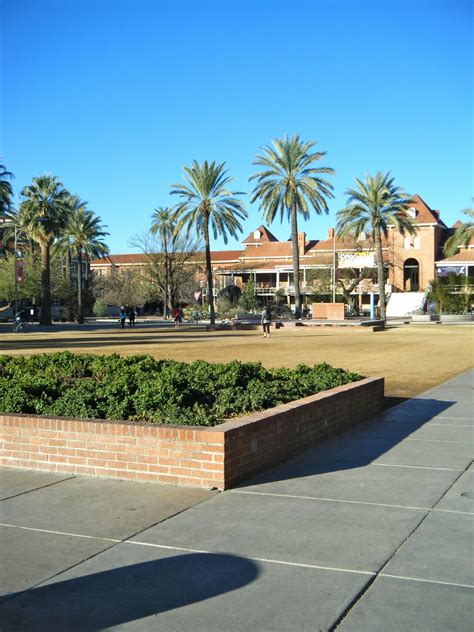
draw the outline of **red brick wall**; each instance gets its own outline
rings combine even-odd
[[[0,466],[142,481],[159,482],[187,486],[226,489],[256,472],[279,462],[325,437],[335,434],[380,411],[383,405],[383,378],[369,378],[357,383],[341,387],[256,414],[226,422],[215,428],[197,428],[151,424],[141,425],[123,422],[45,418],[40,416],[0,414]]]
[[[344,320],[345,315],[343,303],[312,303],[311,309],[312,313],[312,318],[317,319],[327,319]]]

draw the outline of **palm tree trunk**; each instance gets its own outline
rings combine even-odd
[[[213,287],[212,270],[210,248],[209,235],[209,231],[208,218],[206,217],[203,223],[203,233],[205,244],[205,251],[206,273],[208,292],[209,313],[210,317],[210,323],[211,325],[215,324],[214,302],[213,295]]]
[[[298,238],[297,215],[296,210],[294,207],[291,211],[291,229],[292,249],[293,275],[294,279],[293,282],[295,294],[295,316],[298,317],[301,315],[301,302],[299,278],[299,259]]]
[[[40,244],[41,258],[41,306],[40,325],[50,326],[52,324],[51,313],[51,296],[50,273],[50,242],[44,242]]]
[[[375,232],[376,255],[377,259],[377,272],[379,292],[380,313],[380,317],[385,323],[386,317],[386,307],[385,284],[385,275],[384,271],[382,247],[381,234],[380,229],[376,227]]]
[[[84,322],[84,313],[82,283],[82,251],[78,249],[77,256],[77,292],[78,314],[78,322],[83,325]]]

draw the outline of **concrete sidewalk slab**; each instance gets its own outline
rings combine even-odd
[[[0,526],[0,547],[2,560],[0,566],[0,603],[5,600],[11,598],[12,594],[28,589],[80,563],[112,546],[113,542],[92,538],[79,538],[67,535],[55,534],[9,527]],[[2,629],[2,621],[3,617],[0,613],[0,629]]]
[[[468,426],[446,425],[437,424],[433,421],[425,423],[401,424],[396,421],[390,422],[385,421],[380,423],[374,423],[370,425],[366,425],[350,433],[354,436],[381,437],[390,437],[403,439],[407,438],[412,439],[422,439],[465,443],[470,442],[474,439],[474,427]]]
[[[398,505],[413,507],[431,507],[439,499],[440,491],[447,491],[459,475],[459,472],[410,468],[380,467],[376,469],[371,465],[345,470],[315,473],[312,463],[299,460],[293,460],[257,477],[251,484],[243,484],[231,493],[245,492],[249,493],[288,494],[344,500],[351,502],[365,502]]]
[[[13,497],[22,494],[66,480],[73,477],[67,475],[61,475],[52,473],[48,473],[20,470],[2,468],[0,471],[0,500]]]
[[[384,574],[395,575],[403,577],[467,585],[474,587],[472,579],[473,571],[472,546],[473,540],[474,515],[433,511],[426,518],[416,531],[394,556],[383,570]]]
[[[271,559],[302,564],[309,564],[342,570],[373,572],[387,560],[393,550],[417,525],[425,514],[423,510],[328,502],[301,498],[260,496],[228,493],[188,510],[176,520],[167,521],[149,529],[132,540],[174,547],[238,554],[254,559]],[[370,540],[365,536],[369,531],[371,535]]]
[[[372,463],[401,466],[426,467],[435,469],[446,468],[461,472],[465,470],[472,460],[473,449],[469,443],[462,444],[421,440],[417,441],[410,440],[409,436],[405,437],[381,437],[359,436],[349,433],[342,436],[335,438],[308,450],[296,458],[314,463],[318,470],[314,473],[358,467]]]
[[[472,465],[456,482],[443,497],[436,507],[439,509],[457,511],[474,514],[474,468]]]
[[[337,632],[467,632],[471,630],[474,617],[473,589],[382,577],[379,577],[337,628]]]
[[[347,606],[366,581],[365,576],[260,562],[254,562],[240,556],[225,554],[191,553],[159,549],[125,543],[117,546],[4,605],[2,609],[2,632],[15,632],[19,630],[85,632],[124,629],[145,632],[152,630],[207,632],[240,632],[244,630],[273,631],[277,630],[294,631],[314,630],[315,620],[327,630],[332,624],[336,613]]]
[[[102,479],[76,477],[36,491],[3,501],[1,509],[1,522],[20,526],[60,531],[70,533],[123,540],[150,526],[181,512],[189,507],[210,497],[213,493],[205,490],[154,485]]]

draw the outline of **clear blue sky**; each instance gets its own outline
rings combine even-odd
[[[450,224],[461,216],[461,210],[472,203],[472,3],[462,0],[110,0],[2,0],[1,5],[2,42],[1,157],[15,177],[16,192],[42,172],[55,173],[69,190],[87,201],[111,232],[108,242],[113,253],[132,252],[130,237],[148,229],[153,208],[177,202],[169,194],[169,185],[182,179],[182,166],[206,159],[226,162],[236,190],[251,192],[247,177],[256,169],[250,164],[259,148],[288,132],[313,140],[328,154],[322,164],[335,168],[335,198],[330,201],[330,214],[299,225],[312,238],[323,238],[345,201],[344,190],[366,172],[391,171],[397,183],[411,193],[417,193]],[[241,239],[262,222],[257,204],[252,207],[246,194],[248,216]],[[289,237],[289,225],[277,222],[270,228],[281,240]],[[220,240],[212,248],[225,248]],[[227,247],[239,247],[232,240]]]

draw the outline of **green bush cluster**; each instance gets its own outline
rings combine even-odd
[[[10,413],[28,413],[74,417],[130,420],[163,423],[212,426],[229,417],[261,410],[361,379],[359,375],[323,364],[313,366],[299,365],[294,369],[266,369],[259,363],[245,363],[234,361],[227,364],[214,364],[203,361],[184,363],[171,360],[157,360],[145,355],[123,356],[118,355],[100,356],[63,352],[52,354],[41,354],[27,358],[20,356],[0,356],[0,411]]]

